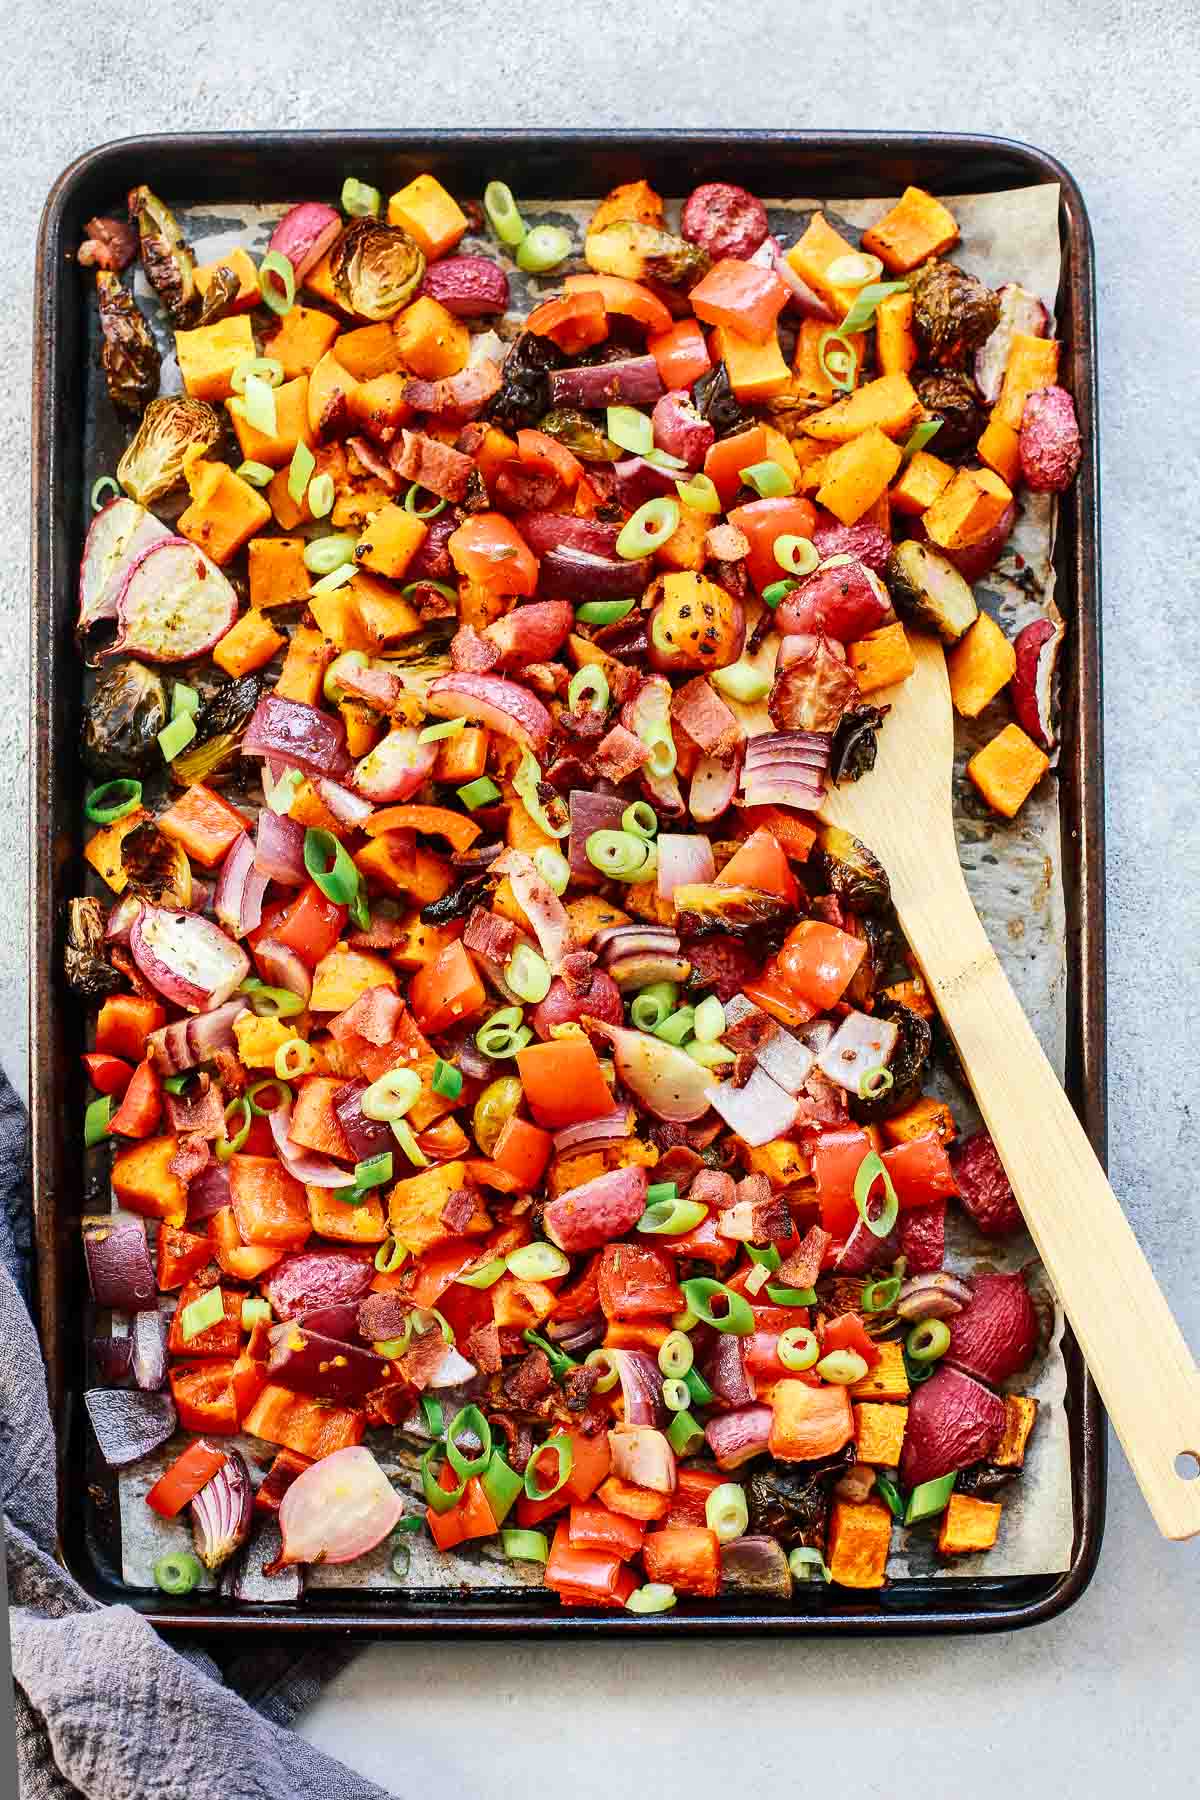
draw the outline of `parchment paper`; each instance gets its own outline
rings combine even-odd
[[[1011,824],[994,818],[964,775],[966,761],[1009,720],[1002,700],[973,722],[957,720],[955,806],[960,852],[968,887],[999,956],[1060,1079],[1064,1065],[1066,992],[1065,923],[1057,776],[1051,771]],[[888,1577],[955,1582],[956,1578],[1052,1574],[1068,1569],[1074,1533],[1061,1313],[1030,1239],[1024,1233],[999,1245],[978,1237],[958,1208],[949,1209],[946,1265],[965,1275],[1025,1268],[1043,1321],[1036,1362],[1009,1386],[1039,1399],[1038,1417],[1022,1474],[1005,1488],[999,1541],[987,1554],[939,1563],[930,1527],[894,1532]],[[1046,185],[987,195],[943,196],[960,225],[961,240],[950,255],[992,286],[1015,281],[1039,295],[1053,313],[1059,278],[1058,187]],[[309,1588],[392,1589],[423,1597],[468,1589],[518,1589],[541,1583],[537,1566],[507,1563],[497,1546],[441,1555],[423,1533],[404,1538],[412,1559],[405,1578],[392,1573],[390,1541],[351,1565],[311,1569]],[[1033,617],[1058,617],[1054,599],[1054,505],[1051,497],[1021,493],[1017,523],[999,566],[974,588],[978,603],[1000,621],[1010,637]],[[145,1493],[182,1447],[174,1441],[119,1478],[123,1578],[136,1587],[152,1587],[152,1565],[168,1549],[189,1546],[186,1523],[159,1521],[144,1504]],[[179,215],[202,260],[211,260],[241,242],[260,254],[283,207],[203,207]],[[894,203],[895,197],[843,201],[767,201],[772,229],[786,247],[797,240],[818,208],[853,242]],[[420,1511],[416,1460],[427,1438],[375,1430],[365,1440]],[[508,263],[514,306],[499,328],[505,338],[516,335],[522,318],[562,281],[563,269],[548,277],[528,277]],[[521,201],[527,220],[564,224],[579,248],[594,204]],[[932,1084],[951,1105],[963,1135],[980,1123],[970,1096],[943,1067]],[[158,307],[148,306],[164,354],[163,392],[180,390],[170,333],[162,329]],[[268,1446],[236,1438],[257,1483],[272,1457]],[[497,255],[494,239],[467,237],[461,248]],[[143,302],[149,297],[140,269],[134,283]],[[679,202],[668,202],[668,222],[677,222]],[[888,755],[886,722],[880,736],[880,755]],[[581,253],[568,267],[585,268]]]

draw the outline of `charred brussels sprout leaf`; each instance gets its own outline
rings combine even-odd
[[[1000,298],[976,278],[951,263],[933,259],[919,270],[910,283],[913,299],[913,328],[924,360],[944,368],[961,368],[969,355],[979,348],[995,329],[1000,315]]]
[[[978,609],[969,583],[947,558],[928,544],[908,538],[895,546],[890,555],[886,569],[886,582],[896,610],[923,628],[935,630],[944,643],[953,644],[961,638],[977,617]]]
[[[711,258],[703,247],[671,234],[652,224],[637,220],[620,220],[587,235],[586,257],[590,267],[600,272],[652,283],[686,293],[711,267]]]
[[[803,1465],[774,1465],[751,1476],[747,1488],[751,1532],[771,1536],[786,1547],[806,1546],[824,1549],[832,1487],[856,1459],[852,1442],[831,1458]]]
[[[204,701],[195,715],[196,735],[183,754],[175,758],[171,766],[172,779],[184,785],[212,780],[236,757],[241,739],[263,691],[263,683],[257,675],[250,674],[225,684]]]
[[[142,261],[148,280],[158,296],[173,326],[182,327],[192,323],[199,308],[199,294],[195,282],[195,260],[172,212],[147,186],[132,189],[128,198],[129,216],[138,228]]]
[[[121,862],[126,874],[129,892],[156,904],[168,907],[189,907],[193,896],[190,864],[184,849],[160,833],[153,822],[148,821],[137,826],[123,837],[121,844]]]
[[[890,884],[885,870],[873,852],[852,834],[836,826],[822,824],[817,841],[822,871],[831,891],[848,911],[858,914],[880,912],[890,904]]]
[[[413,297],[425,274],[425,255],[404,229],[366,217],[353,220],[331,251],[330,272],[334,288],[349,311],[360,318],[379,321],[391,318]]]
[[[878,747],[878,731],[888,709],[865,704],[850,709],[844,714],[834,735],[831,751],[830,778],[835,784],[845,780],[857,780],[874,768]]]
[[[684,885],[676,890],[677,928],[682,937],[696,939],[716,933],[737,937],[742,937],[779,927],[793,913],[789,903],[778,896],[745,886],[705,883]]]
[[[96,282],[102,340],[101,361],[109,394],[115,407],[136,413],[157,394],[160,379],[161,358],[148,324],[130,293],[122,285],[117,274],[98,268]]]
[[[851,1115],[860,1123],[869,1124],[890,1117],[906,1108],[919,1096],[932,1052],[932,1030],[927,1020],[898,1002],[881,997],[875,1008],[876,1017],[893,1021],[900,1027],[900,1035],[888,1066],[894,1085],[884,1094],[872,1099],[850,1096]]]
[[[693,388],[693,400],[698,411],[713,427],[718,438],[729,436],[744,428],[749,421],[734,395],[725,363],[721,362],[698,379]]]
[[[525,331],[513,343],[508,351],[501,369],[502,385],[486,408],[486,418],[510,430],[535,427],[550,408],[548,371],[564,366],[566,358],[551,339]]]
[[[223,431],[219,416],[207,402],[181,395],[157,398],[148,405],[138,430],[118,464],[117,477],[122,489],[140,504],[147,507],[184,482],[184,462],[189,452],[202,454],[217,444]]]
[[[477,904],[486,904],[489,877],[485,875],[468,879],[453,887],[441,899],[427,903],[421,910],[420,919],[426,923],[440,925],[468,916]]]
[[[934,446],[937,455],[953,457],[973,450],[986,423],[986,413],[977,400],[975,388],[969,376],[951,371],[918,375],[914,382],[915,390],[928,412],[940,418],[942,422]]]
[[[227,265],[220,265],[214,271],[208,286],[203,295],[200,311],[196,322],[198,327],[210,325],[225,317],[236,299],[240,290],[240,279],[236,271]]]
[[[163,682],[154,671],[133,659],[115,665],[100,677],[85,712],[83,746],[86,763],[96,774],[106,776],[133,776],[162,761],[156,738],[167,722],[167,701]]]
[[[123,986],[123,978],[109,963],[105,954],[105,915],[100,901],[89,896],[68,901],[66,938],[64,948],[64,972],[70,988],[85,996],[97,999]]]
[[[562,444],[581,460],[597,462],[615,462],[625,454],[598,426],[583,413],[569,408],[556,408],[546,414],[539,422],[539,430]]]

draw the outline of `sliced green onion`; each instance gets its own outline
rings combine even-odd
[[[376,1354],[393,1361],[398,1360],[409,1347],[412,1337],[412,1321],[410,1316],[405,1322],[404,1329],[397,1339],[375,1341],[372,1346]]]
[[[260,289],[263,302],[272,310],[282,316],[289,312],[294,304],[296,288],[294,267],[287,257],[278,252],[269,251],[263,258],[259,266]],[[283,290],[282,294],[274,281],[263,277],[275,277]]]
[[[279,816],[287,816],[289,812],[304,778],[299,770],[293,768],[285,771],[272,788],[268,786],[268,778],[264,767],[264,791],[268,807]]]
[[[710,679],[717,688],[730,697],[745,704],[751,704],[766,697],[772,685],[772,677],[744,659],[711,673]]]
[[[715,1488],[708,1495],[705,1505],[706,1524],[723,1544],[745,1535],[749,1522],[748,1506],[743,1488],[738,1483],[726,1482]]]
[[[429,1167],[429,1158],[422,1152],[410,1125],[406,1119],[390,1120],[390,1128],[399,1146],[410,1163],[415,1167]]]
[[[171,763],[190,744],[197,734],[197,730],[194,718],[189,714],[183,714],[173,720],[158,733],[158,742],[165,761]]]
[[[548,803],[542,799],[543,780],[540,765],[528,748],[523,748],[518,768],[513,778],[513,786],[531,819],[549,836],[562,838],[569,834],[570,824],[568,809],[560,797],[552,793]],[[553,815],[548,809],[548,804],[554,807]]]
[[[676,1199],[678,1195],[677,1183],[673,1180],[649,1185],[646,1190],[646,1199],[649,1204],[657,1204]]]
[[[615,1388],[620,1378],[619,1369],[610,1351],[602,1347],[591,1351],[585,1359],[584,1366],[590,1368],[598,1368],[601,1372],[595,1384],[594,1391],[601,1394],[609,1392]]]
[[[84,1117],[84,1143],[86,1148],[93,1148],[109,1135],[109,1126],[114,1110],[112,1096],[105,1095],[93,1100],[86,1106]]]
[[[756,1297],[769,1278],[769,1272],[766,1267],[759,1265],[751,1269],[744,1283],[744,1291],[752,1297]]]
[[[687,1233],[700,1224],[707,1215],[707,1207],[696,1201],[676,1197],[668,1199],[657,1200],[648,1205],[638,1222],[636,1229],[645,1234],[676,1236]]]
[[[711,1069],[736,1061],[735,1054],[725,1046],[714,1042],[703,1042],[698,1039],[684,1046],[687,1054],[702,1066]]]
[[[918,1485],[910,1494],[904,1519],[905,1525],[912,1525],[936,1516],[945,1510],[956,1483],[957,1476],[955,1472]]]
[[[631,406],[625,405],[612,405],[607,408],[607,435],[617,445],[635,455],[645,457],[653,450],[654,442],[652,421],[648,415]]]
[[[714,1393],[711,1387],[697,1368],[693,1366],[685,1374],[683,1378],[692,1396],[693,1404],[701,1406],[709,1404],[714,1400]]]
[[[230,375],[230,384],[235,394],[244,395],[249,378],[257,378],[273,389],[283,385],[284,371],[282,363],[271,357],[252,356],[243,359],[235,366]]]
[[[817,1297],[814,1288],[800,1289],[780,1285],[768,1284],[766,1288],[767,1297],[774,1304],[785,1306],[807,1306],[815,1304]]]
[[[653,845],[645,839],[622,830],[602,829],[590,833],[585,844],[586,855],[593,866],[610,879],[639,883],[649,879],[657,867],[657,854]]]
[[[685,1382],[681,1379],[672,1377],[664,1380],[662,1384],[662,1393],[664,1402],[670,1412],[679,1413],[687,1410],[691,1402],[691,1393]]]
[[[691,1035],[694,1026],[695,1010],[691,1005],[686,1005],[678,1009],[660,1024],[653,1028],[653,1035],[678,1047]]]
[[[409,583],[401,589],[401,597],[408,599],[420,589],[434,589],[442,598],[457,604],[458,596],[457,589],[449,584],[426,578]]]
[[[571,1265],[568,1257],[554,1245],[544,1242],[534,1242],[514,1249],[504,1258],[509,1272],[520,1281],[544,1281],[561,1277],[569,1273]]]
[[[509,247],[517,247],[526,235],[527,228],[520,214],[510,188],[504,182],[492,181],[487,184],[484,193],[484,207],[490,223],[498,238]]]
[[[544,273],[558,266],[571,255],[572,247],[571,237],[564,228],[547,224],[540,224],[528,230],[517,248],[516,263],[521,270],[531,273]]]
[[[420,1398],[420,1407],[425,1419],[427,1428],[434,1439],[442,1439],[445,1434],[444,1414],[440,1402],[433,1396],[425,1395]]]
[[[376,1252],[373,1265],[379,1273],[389,1274],[397,1272],[403,1265],[409,1254],[408,1250],[397,1238],[389,1236]]]
[[[499,1010],[490,1016],[475,1034],[475,1043],[481,1053],[495,1060],[501,1060],[513,1056],[529,1042],[532,1034],[523,1024],[523,1009],[519,1006],[510,1006]]]
[[[896,1520],[903,1523],[905,1511],[905,1502],[899,1489],[889,1476],[877,1471],[875,1484],[878,1491]]]
[[[490,777],[482,776],[457,788],[457,796],[468,810],[473,811],[491,805],[501,797],[501,790]]]
[[[273,437],[277,430],[277,410],[274,389],[269,383],[256,374],[246,374],[242,401],[243,414],[247,423],[257,432],[265,436]]]
[[[180,1315],[180,1330],[185,1341],[190,1341],[206,1330],[223,1321],[225,1315],[222,1291],[219,1286],[211,1288],[184,1307]]]
[[[416,1513],[410,1513],[400,1519],[395,1528],[397,1533],[414,1534],[423,1530],[424,1522]]]
[[[570,1438],[562,1434],[556,1434],[547,1438],[542,1446],[531,1455],[525,1471],[524,1484],[526,1497],[535,1502],[543,1501],[551,1497],[561,1489],[570,1477],[574,1460],[573,1446]],[[546,1488],[539,1487],[537,1470],[543,1454],[547,1450],[553,1453],[557,1459],[557,1476],[552,1485]]]
[[[863,1289],[861,1300],[861,1307],[864,1312],[879,1313],[889,1310],[895,1303],[900,1293],[902,1284],[899,1277],[891,1277],[870,1280]]]
[[[653,553],[672,536],[678,527],[680,514],[678,501],[665,496],[659,496],[640,505],[623,527],[617,539],[616,548],[618,555],[629,560],[641,559]]]
[[[354,1188],[364,1193],[371,1188],[382,1185],[393,1179],[393,1161],[392,1152],[388,1150],[356,1163],[354,1171]],[[344,1189],[338,1192],[346,1193]]]
[[[719,494],[711,478],[699,472],[686,481],[677,481],[675,485],[678,498],[685,505],[694,510],[718,516],[723,509]]]
[[[752,488],[763,498],[789,497],[794,491],[794,484],[790,475],[779,463],[772,460],[764,460],[741,469],[738,474],[741,481]]]
[[[887,1238],[895,1227],[899,1211],[898,1197],[885,1165],[877,1152],[870,1151],[856,1173],[854,1185],[854,1199],[860,1217],[874,1236],[881,1239]],[[879,1211],[872,1216],[868,1211],[871,1193],[878,1181],[883,1183],[884,1199]]]
[[[504,1258],[492,1258],[476,1268],[458,1275],[457,1282],[476,1290],[485,1290],[494,1285],[506,1271],[506,1264]]]
[[[519,944],[505,967],[505,982],[521,1001],[531,1004],[540,1003],[548,994],[552,980],[551,971],[544,957],[526,944]]]
[[[669,1423],[666,1435],[673,1451],[677,1457],[686,1458],[698,1452],[706,1443],[703,1429],[690,1411],[686,1410],[675,1414]]]
[[[836,329],[827,329],[818,340],[818,360],[821,368],[836,391],[848,392],[854,387],[859,365],[859,355],[856,347]]]
[[[507,1529],[500,1532],[503,1551],[509,1559],[547,1564],[549,1556],[549,1544],[545,1533],[530,1529]]]
[[[306,544],[302,554],[305,567],[314,575],[329,574],[353,558],[356,541],[354,535],[334,533],[312,540]],[[361,657],[362,652],[347,652]]]
[[[325,896],[336,904],[347,905],[358,891],[360,880],[359,872],[341,842],[329,831],[311,827],[306,830],[304,848],[304,863],[308,874]]]
[[[902,281],[881,283],[873,282],[861,289],[838,329],[840,334],[847,335],[860,332],[873,322],[878,305],[884,299],[894,294],[907,291],[907,283]],[[832,281],[832,285],[854,285],[853,282],[838,283],[827,270],[827,277]],[[871,258],[875,263],[879,259]],[[846,258],[838,261],[850,260]]]
[[[574,673],[568,685],[568,704],[571,711],[590,710],[602,715],[607,711],[610,701],[609,682],[602,668],[595,664],[586,664]]]
[[[941,429],[943,421],[940,417],[921,421],[917,424],[902,448],[902,455],[905,461],[928,445]]]
[[[481,1487],[496,1525],[501,1525],[524,1490],[523,1479],[510,1466],[499,1447],[493,1449],[492,1457],[480,1480]]]
[[[312,478],[307,493],[307,501],[310,512],[314,519],[322,519],[329,515],[334,504],[336,491],[332,475],[326,471]]]
[[[717,996],[709,995],[696,1008],[693,1030],[696,1038],[702,1043],[715,1043],[726,1031],[726,1021],[724,1008]]]
[[[481,1475],[490,1463],[493,1447],[491,1426],[479,1407],[472,1403],[462,1408],[455,1416],[446,1431],[445,1438],[447,1458],[456,1474],[466,1477]],[[476,1456],[468,1456],[459,1443],[461,1436],[469,1434],[479,1440],[482,1449]]]
[[[352,560],[341,564],[328,574],[323,576],[312,584],[310,593],[317,594],[334,591],[347,584],[357,574],[357,566]]]
[[[153,1578],[156,1585],[161,1591],[172,1597],[182,1597],[196,1588],[203,1574],[202,1565],[195,1555],[187,1551],[173,1551],[165,1554],[154,1564]]]
[[[638,1615],[656,1615],[670,1610],[676,1605],[676,1592],[673,1586],[663,1583],[647,1583],[631,1592],[625,1603],[626,1610]]]
[[[190,1081],[190,1073],[186,1073],[163,1078],[162,1086],[165,1091],[175,1095],[180,1095],[186,1090]]]
[[[410,1572],[412,1552],[409,1546],[401,1539],[394,1545],[390,1565],[392,1574],[399,1580],[404,1580]]]
[[[762,1246],[747,1244],[746,1249],[751,1261],[766,1272],[773,1272],[781,1266],[782,1258],[778,1248],[773,1244]]]
[[[816,1364],[820,1356],[820,1345],[815,1333],[805,1326],[792,1326],[780,1333],[776,1346],[776,1354],[779,1361],[785,1368],[795,1372],[805,1371]]]
[[[142,785],[139,781],[128,778],[120,778],[108,782],[93,790],[85,802],[84,809],[86,817],[98,824],[107,825],[129,814],[140,806],[142,798]]]
[[[443,1514],[452,1510],[465,1495],[467,1478],[461,1478],[454,1489],[446,1490],[436,1477],[433,1465],[435,1457],[444,1463],[445,1459],[442,1443],[436,1438],[421,1457],[419,1465],[424,1495],[429,1508],[435,1513]]]
[[[783,534],[774,540],[773,552],[777,565],[791,576],[802,577],[810,573],[819,565],[820,556],[811,540],[794,534]]]
[[[580,623],[601,626],[619,622],[627,616],[638,603],[636,599],[623,600],[591,601],[580,604],[576,610],[576,618]]]
[[[247,459],[238,465],[234,472],[240,479],[256,489],[268,487],[276,472],[269,466],[252,459]]]
[[[652,806],[646,800],[638,800],[629,805],[622,814],[621,829],[626,832],[650,842],[656,835],[659,827],[658,818]]]
[[[458,735],[466,728],[466,719],[461,717],[436,722],[423,727],[418,734],[418,743],[438,742]]]
[[[665,1376],[682,1379],[693,1366],[694,1352],[691,1342],[684,1331],[672,1330],[659,1347],[657,1358],[660,1371]],[[689,1398],[692,1392],[688,1388]]]
[[[215,1149],[218,1160],[225,1162],[241,1151],[249,1135],[252,1122],[252,1114],[249,1100],[244,1095],[231,1101],[225,1110],[226,1136],[216,1142]],[[234,1117],[240,1117],[242,1122],[232,1137],[228,1135],[229,1124]]]
[[[98,478],[92,486],[90,498],[91,510],[98,513],[107,503],[105,497],[110,490],[114,499],[121,497],[122,489],[114,477],[106,475]]]
[[[311,449],[301,440],[297,444],[290,463],[287,484],[288,493],[294,504],[299,507],[304,501],[310,481],[316,470],[316,460]]]
[[[865,284],[876,280],[883,270],[883,263],[877,256],[859,251],[850,251],[834,259],[824,271],[826,282],[833,287],[861,287]],[[896,287],[905,287],[905,283],[896,283]]]
[[[661,981],[641,990],[633,999],[630,1010],[631,1020],[636,1029],[651,1033],[670,1016],[677,1000],[678,990],[676,983]]]
[[[541,846],[533,852],[534,864],[542,878],[556,895],[560,896],[565,893],[569,885],[571,872],[569,862],[560,852],[548,846]]]
[[[243,983],[239,991],[245,993],[251,1009],[258,1018],[285,1018],[293,1016],[305,1010],[305,1002],[300,996],[286,989],[265,986],[253,977]]]
[[[653,448],[645,453],[645,460],[658,467],[668,471],[686,471],[688,466],[686,459],[673,455],[659,448]]]
[[[265,1117],[282,1105],[291,1106],[293,1102],[293,1093],[286,1080],[272,1076],[254,1083],[246,1092],[245,1096],[254,1117]],[[265,1090],[273,1090],[277,1097],[273,1105],[267,1108],[260,1104],[257,1097]]]
[[[431,1080],[431,1089],[441,1097],[454,1101],[458,1099],[461,1094],[463,1086],[463,1077],[459,1069],[452,1064],[437,1058]]]
[[[663,780],[673,772],[677,764],[677,750],[669,726],[661,726],[639,734],[649,754],[646,769],[651,776]]]
[[[271,1305],[266,1299],[258,1296],[248,1296],[242,1300],[241,1311],[241,1325],[244,1330],[252,1331],[257,1323],[270,1323],[273,1317]]]
[[[859,1081],[858,1094],[861,1099],[877,1099],[889,1092],[893,1085],[893,1076],[888,1069],[880,1065],[865,1071]]]
[[[364,1116],[378,1122],[390,1122],[403,1117],[412,1108],[421,1093],[421,1078],[414,1068],[400,1066],[388,1070],[363,1092],[359,1104]]]
[[[848,1349],[834,1349],[821,1358],[816,1365],[817,1371],[825,1381],[838,1385],[851,1386],[864,1379],[868,1372],[867,1361],[858,1353]]]
[[[699,1320],[725,1334],[744,1336],[751,1334],[755,1328],[752,1308],[741,1294],[712,1278],[695,1278],[681,1284],[686,1304]],[[714,1312],[712,1303],[719,1298],[725,1302],[725,1310],[720,1315]]]
[[[812,1547],[798,1546],[790,1552],[788,1558],[789,1568],[794,1578],[802,1582],[806,1582],[818,1579],[815,1570],[826,1583],[832,1582],[832,1574],[820,1551]]]
[[[380,190],[349,176],[344,182],[341,194],[341,209],[352,217],[378,217],[382,208],[382,197]]]
[[[173,685],[171,705],[171,719],[193,715],[198,711],[201,701],[200,693],[190,684],[177,680]]]
[[[784,578],[767,586],[762,592],[762,598],[765,604],[772,609],[776,607],[790,595],[799,585],[797,581],[791,578]]]
[[[417,506],[417,495],[423,491],[420,484],[414,482],[409,488],[404,501],[405,510],[421,519],[430,519],[438,516],[446,507],[448,502],[440,496],[432,495],[433,504],[424,508]]]
[[[916,1363],[932,1363],[944,1356],[951,1343],[951,1333],[945,1322],[937,1319],[929,1319],[916,1324],[907,1335],[905,1342],[905,1355]]]

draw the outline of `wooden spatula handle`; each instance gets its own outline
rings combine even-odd
[[[1200,1380],[1196,1364],[1091,1146],[998,962],[960,877],[953,895],[941,884],[935,898],[901,907],[901,922],[970,1076],[975,1098],[1000,1154],[1033,1239],[1057,1286],[1062,1302],[1137,1480],[1165,1537],[1179,1540],[1200,1533],[1200,1480],[1177,1473],[1176,1459],[1182,1455],[1195,1473],[1200,1463]]]

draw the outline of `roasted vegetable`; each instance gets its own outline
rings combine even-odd
[[[941,426],[935,439],[937,454],[942,458],[972,452],[987,422],[987,415],[979,403],[974,385],[969,376],[951,370],[917,375],[913,384],[916,392],[927,412],[941,419]]]
[[[68,901],[67,928],[64,949],[64,971],[68,984],[77,992],[90,998],[99,998],[124,985],[122,976],[110,965],[105,954],[105,914],[101,903],[93,897],[80,897]]]
[[[137,254],[138,238],[136,231],[125,221],[100,216],[88,220],[85,227],[86,234],[77,254],[77,260],[82,267],[97,267],[116,272],[123,270]]]
[[[263,684],[258,675],[250,674],[225,684],[203,702],[194,717],[196,735],[183,754],[177,756],[172,764],[172,777],[186,786],[198,781],[211,782],[236,755],[243,734],[262,694]]]
[[[622,220],[588,233],[584,252],[589,266],[598,272],[653,283],[686,293],[711,267],[711,258],[703,247],[671,234],[652,224],[635,220]]]
[[[949,262],[932,259],[912,278],[913,326],[923,360],[943,368],[962,368],[968,357],[980,348],[996,327],[1000,314],[1000,297],[973,276]]]
[[[118,463],[117,478],[123,490],[141,505],[148,506],[183,483],[185,459],[190,451],[203,454],[217,444],[223,432],[220,418],[209,404],[181,394],[155,399],[147,407],[137,432]]]
[[[820,827],[817,840],[817,853],[822,871],[830,889],[848,911],[859,914],[880,912],[890,904],[890,886],[886,872],[874,853],[856,837],[841,828],[827,824]]]
[[[834,735],[830,756],[829,777],[835,784],[845,780],[857,780],[874,768],[878,747],[878,732],[888,709],[865,704],[851,708],[844,714]]]
[[[823,1549],[833,1484],[855,1460],[855,1444],[850,1443],[832,1457],[806,1465],[776,1464],[751,1476],[747,1484],[751,1531],[771,1536],[787,1547],[803,1545]]]
[[[886,1093],[866,1098],[850,1096],[851,1115],[861,1123],[873,1123],[906,1109],[919,1095],[927,1072],[932,1050],[932,1032],[929,1022],[899,1002],[880,997],[874,1010],[874,1017],[896,1023],[900,1029],[900,1035],[888,1064],[893,1083]]]
[[[502,385],[485,409],[485,417],[511,431],[537,425],[551,407],[548,371],[563,367],[566,357],[550,338],[525,331],[510,346],[501,369]]]
[[[951,644],[962,638],[978,616],[978,610],[970,585],[946,557],[926,544],[906,539],[894,548],[887,563],[886,582],[897,611],[917,624],[935,630],[944,643]]]
[[[153,822],[146,821],[124,836],[121,843],[121,861],[127,877],[126,891],[165,907],[189,907],[192,896],[191,864],[183,847],[160,833]]]
[[[135,659],[120,662],[99,677],[85,712],[82,752],[91,771],[106,777],[138,775],[162,760],[156,739],[168,720],[165,686],[156,672]]]
[[[599,425],[584,413],[567,407],[558,407],[545,414],[538,422],[538,429],[564,445],[581,460],[597,462],[617,462],[626,453],[608,438]]]
[[[372,218],[358,218],[349,225],[330,253],[330,277],[339,299],[354,316],[374,321],[392,319],[419,289],[425,273],[425,256],[412,237],[402,227],[384,224]]]
[[[196,321],[197,328],[210,325],[226,316],[240,292],[241,280],[237,272],[228,265],[219,265],[213,272],[203,296],[200,311]]]
[[[714,368],[695,382],[693,389],[694,404],[700,415],[712,425],[718,439],[729,436],[745,428],[749,422],[734,394],[725,362],[718,362]]]
[[[127,411],[138,411],[154,397],[159,387],[161,358],[148,325],[132,296],[123,286],[115,273],[100,268],[95,276],[102,336],[101,361],[109,394],[114,406]]]
[[[754,888],[716,883],[692,883],[676,887],[674,895],[678,933],[686,940],[716,933],[738,937],[760,932],[766,927],[780,924],[793,914],[789,903],[778,896]]]
[[[130,218],[138,227],[142,262],[148,279],[158,296],[173,326],[182,327],[192,324],[199,306],[199,295],[195,280],[195,260],[170,209],[145,185],[130,191],[128,201]]]

